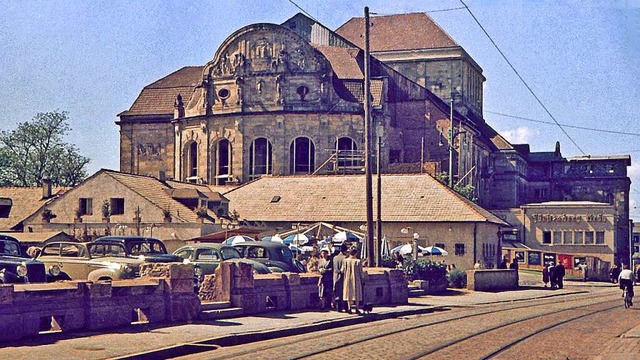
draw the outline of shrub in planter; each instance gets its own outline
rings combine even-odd
[[[466,287],[467,280],[466,273],[465,271],[458,269],[453,269],[449,272],[448,276],[448,280],[450,287],[457,288],[462,288]]]
[[[383,257],[381,260],[380,267],[390,268],[395,269],[396,267],[396,263],[394,259],[390,257]]]
[[[420,259],[416,260],[405,260],[404,265],[404,271],[410,281],[417,280],[425,280],[430,282],[430,284],[437,285],[447,282],[445,265],[437,262],[426,259]]]

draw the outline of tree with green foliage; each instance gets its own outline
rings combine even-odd
[[[476,202],[478,198],[475,198],[474,193],[475,188],[469,184],[468,185],[454,184],[453,190],[471,201]],[[439,174],[437,179],[443,184],[447,185],[448,181],[448,172],[443,172]]]
[[[71,129],[68,122],[68,112],[53,112],[39,113],[30,121],[19,123],[16,129],[10,131],[4,130],[0,132],[0,186],[17,186],[22,187],[42,185],[42,179],[50,179],[53,186],[74,186],[80,183],[87,175],[86,166],[91,160],[80,154],[76,145],[65,143],[64,138]]]

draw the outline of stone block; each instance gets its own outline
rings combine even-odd
[[[94,283],[88,284],[89,298],[93,299],[110,298],[112,295],[112,287],[111,283],[103,282]]]
[[[194,293],[194,278],[186,279],[173,279],[169,278],[171,279],[167,279],[168,287],[169,291],[173,294],[178,293]]]
[[[246,263],[238,262],[240,263],[233,264],[237,266],[233,266],[234,272],[234,287],[239,288],[251,288],[254,286],[254,282],[253,269],[251,265]]]
[[[11,285],[0,285],[0,305],[10,305],[13,303],[14,295],[14,287],[11,283]]]
[[[283,278],[286,278],[289,286],[293,286],[300,285],[300,275],[297,273],[283,273]]]

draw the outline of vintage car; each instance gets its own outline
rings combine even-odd
[[[292,272],[299,273],[306,272],[305,266],[293,257],[291,250],[285,244],[263,241],[248,241],[232,245],[238,249],[244,258],[259,262],[267,266],[271,272]]]
[[[4,235],[0,235],[0,284],[21,283],[43,283],[49,281],[45,270],[45,266],[42,262],[28,258],[22,251],[18,240],[10,236]],[[55,273],[60,269],[52,268],[50,272]]]
[[[95,245],[100,245],[104,247],[106,253],[116,253],[120,256],[137,258],[146,262],[158,263],[183,262],[183,259],[176,255],[168,253],[163,243],[159,239],[136,236],[104,236],[91,242]]]
[[[59,268],[59,274],[54,276],[54,280],[74,280],[107,281],[127,279],[139,276],[139,269],[144,260],[127,257],[123,247],[118,245],[106,246],[101,244],[69,242],[50,242],[43,247],[37,259],[45,264],[50,269],[55,267]]]
[[[240,262],[249,264],[252,266],[254,273],[263,274],[270,273],[269,267],[259,262],[248,259],[243,259],[238,250],[232,246],[215,243],[198,243],[183,246],[172,253],[182,258],[184,263],[189,263],[194,265],[195,272],[198,279],[198,284],[200,284],[204,278],[204,275],[213,274],[215,270],[222,261],[229,262]]]

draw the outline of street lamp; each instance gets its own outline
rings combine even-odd
[[[418,257],[418,244],[419,234],[415,231],[412,236],[412,257],[414,261],[416,261]],[[401,229],[401,233],[406,234],[408,234],[412,229],[413,231],[412,227],[406,227]]]

